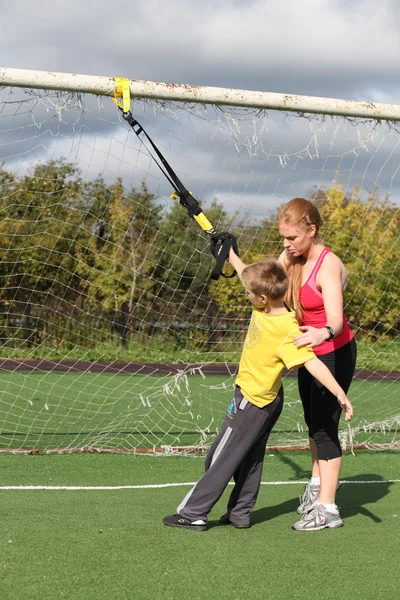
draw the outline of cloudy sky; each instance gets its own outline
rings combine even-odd
[[[93,5],[76,0],[40,0],[11,3],[1,0],[0,45],[1,66],[8,67],[115,76],[172,82],[389,102],[399,102],[400,5],[396,0],[300,0],[293,2],[279,2],[275,0],[186,0],[121,0],[117,3],[98,0]]]
[[[92,4],[79,1],[21,0],[14,4],[0,0],[0,67],[65,72],[202,85],[400,104],[400,4],[394,0],[301,0],[290,2],[271,0],[167,0],[121,0],[116,3],[100,0]],[[198,192],[205,197],[231,195],[244,202],[260,194],[283,199],[292,193],[306,192],[308,187],[332,180],[335,171],[351,173],[344,183],[347,187],[364,182],[367,189],[376,182],[398,202],[400,185],[395,176],[398,152],[396,138],[377,135],[368,149],[369,156],[354,163],[347,133],[336,144],[333,155],[350,154],[339,163],[337,158],[327,167],[313,165],[290,171],[287,178],[292,183],[279,187],[278,158],[271,166],[268,189],[262,186],[265,175],[258,158],[236,172],[237,187],[228,184],[233,165],[235,148],[231,143],[223,156],[224,141],[215,142],[217,149],[212,153],[215,172],[222,173],[224,158],[231,157],[231,169],[224,172],[220,182],[206,182]],[[281,143],[280,160],[287,147],[274,115],[268,125],[269,136],[268,155]],[[288,136],[295,140],[294,153],[310,144],[310,125],[306,125],[307,135],[303,137],[303,125],[295,125],[289,120]],[[190,175],[183,163],[173,162],[182,177]],[[329,128],[322,146],[331,142],[334,130]],[[327,168],[327,177],[319,175],[322,168]],[[117,143],[120,134],[115,133],[113,139]],[[378,160],[382,147],[386,153]],[[202,167],[209,173],[209,163]]]

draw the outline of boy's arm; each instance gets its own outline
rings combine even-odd
[[[345,412],[345,418],[348,422],[353,415],[353,406],[343,390],[332,375],[329,370],[323,362],[317,358],[314,358],[304,363],[303,365],[314,378],[316,379],[334,395],[335,395],[339,403]]]
[[[229,253],[229,259],[228,257],[229,262],[233,267],[236,271],[239,277],[240,278],[241,278],[241,274],[243,270],[247,265],[240,259],[231,247]]]

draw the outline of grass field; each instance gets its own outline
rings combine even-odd
[[[249,531],[219,526],[218,519],[223,513],[229,489],[210,515],[209,530],[202,533],[166,528],[162,523],[163,516],[173,513],[183,496],[203,472],[203,457],[81,453],[77,454],[45,454],[46,450],[61,448],[105,447],[126,448],[192,444],[212,440],[231,399],[234,377],[185,375],[176,378],[144,375],[102,373],[0,372],[0,447],[5,448],[43,448],[43,455],[0,454],[0,600],[83,599],[187,600],[220,599],[329,600],[345,597],[376,600],[398,597],[400,453],[359,451],[346,453],[341,479],[345,481],[336,498],[346,525],[342,529],[317,532],[295,532],[290,528],[296,517],[297,499],[309,474],[309,453],[267,451],[263,482]],[[356,411],[352,425],[359,430],[353,441],[398,442],[399,381],[355,381],[350,394]],[[306,440],[295,378],[285,379],[285,409],[270,439],[270,445]],[[370,432],[368,424],[377,423]]]
[[[218,518],[224,511],[227,492],[210,514],[209,530],[201,533],[164,527],[162,516],[173,513],[183,496],[203,472],[202,458],[87,454],[25,456],[0,455],[0,597],[4,600],[108,599],[165,600],[247,599],[332,600],[345,598],[369,600],[391,599],[399,596],[400,472],[400,453],[359,451],[345,456],[341,479],[346,481],[338,493],[337,499],[345,525],[340,529],[317,532],[295,532],[290,528],[296,517],[297,498],[309,473],[309,455],[305,452],[268,452],[266,457],[261,490],[253,515],[253,527],[245,531],[218,525]],[[62,489],[58,486],[76,486],[76,489]],[[14,486],[42,486],[37,489]]]
[[[124,448],[197,445],[210,442],[221,423],[232,396],[234,377],[218,376],[183,375],[178,377],[114,373],[73,373],[0,371],[0,448],[40,448],[45,449],[90,447],[103,448]],[[352,436],[343,420],[343,435],[347,435],[347,443],[363,443],[369,441],[386,444],[398,440],[400,396],[400,381],[364,381],[354,380],[349,395],[354,405],[355,415],[352,421]],[[270,445],[305,444],[307,438],[295,378],[285,378],[285,403],[283,413],[270,437]]]

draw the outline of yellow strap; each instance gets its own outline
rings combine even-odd
[[[215,233],[215,230],[213,226],[207,218],[203,212],[202,212],[198,215],[193,215],[193,217],[196,221],[202,228],[203,230],[209,234],[211,234]],[[179,195],[175,192],[173,192],[170,197],[170,198],[175,200],[179,199]],[[191,193],[190,190],[189,193]]]
[[[130,90],[129,79],[125,78],[115,78],[116,88],[115,93],[115,97],[112,98],[118,107],[122,109],[124,113],[128,113],[130,110]],[[118,101],[118,98],[122,98],[123,104]]]
[[[201,213],[198,215],[193,215],[193,216],[197,223],[201,226],[204,231],[211,233],[214,229],[212,225],[204,214],[205,213]]]
[[[115,93],[115,97],[111,97],[118,107],[122,109],[124,113],[128,113],[130,110],[130,89],[129,80],[126,78],[115,78],[116,86]],[[206,232],[211,235],[215,233],[214,228],[202,211],[199,215],[192,215],[196,221],[202,228]],[[173,199],[178,199],[179,195],[175,192],[173,192],[170,197]],[[122,97],[123,101],[123,105],[117,100]]]
[[[178,197],[180,197],[178,193],[174,191],[170,196],[170,198],[176,200],[180,198]],[[192,194],[190,190],[189,191],[188,189],[189,194],[193,195]]]

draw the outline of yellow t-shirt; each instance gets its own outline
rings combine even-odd
[[[301,333],[293,311],[282,314],[273,315],[267,314],[260,310],[254,309],[245,341],[240,362],[236,383],[240,388],[245,398],[260,408],[272,402],[276,397],[281,385],[282,373],[284,366],[288,369],[299,366],[311,359],[315,358],[314,352],[307,348],[297,348],[292,340]]]

